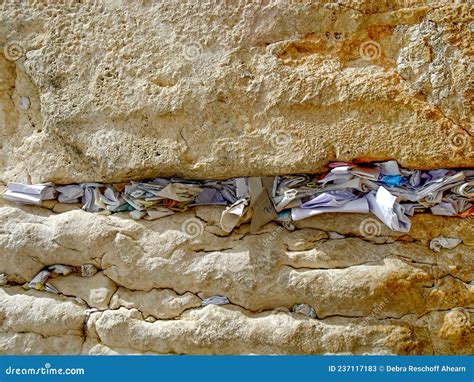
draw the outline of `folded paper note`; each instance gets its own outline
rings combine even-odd
[[[326,213],[372,213],[393,231],[408,232],[411,225],[410,217],[417,212],[430,212],[436,215],[451,216],[466,218],[474,215],[474,169],[457,170],[449,169],[419,170],[401,168],[395,160],[383,162],[362,164],[339,162],[330,163],[328,173],[315,175],[303,174],[269,177],[245,177],[223,180],[194,180],[175,178],[156,178],[152,180],[113,184],[89,183],[56,186],[52,183],[29,185],[13,182],[8,184],[3,196],[5,200],[25,204],[41,205],[44,200],[57,199],[61,203],[76,203],[81,201],[85,211],[107,214],[127,211],[133,219],[153,220],[188,210],[194,206],[205,205],[225,206],[220,221],[221,230],[229,233],[241,224],[250,222],[250,232],[256,232],[272,220],[291,228],[291,222]]]
[[[55,199],[56,194],[55,189],[53,183],[48,183],[31,185],[27,185],[19,183],[13,182],[7,183],[7,188],[3,195],[4,199],[19,203],[28,204],[34,204],[39,205],[44,200]]]

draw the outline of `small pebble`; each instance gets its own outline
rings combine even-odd
[[[3,273],[1,274],[0,275],[0,286],[6,285],[8,280],[7,279],[7,275]]]
[[[21,96],[19,100],[19,105],[20,109],[24,110],[28,110],[30,107],[30,100],[29,98],[25,96]]]
[[[129,317],[132,318],[143,320],[143,317],[142,312],[135,308],[131,308],[129,311]]]
[[[88,317],[93,313],[98,311],[98,309],[96,308],[90,308],[86,310],[85,311],[86,317]]]
[[[312,307],[307,304],[295,304],[292,309],[293,312],[305,315],[306,316],[312,318],[317,318],[316,312],[315,311]]]
[[[78,304],[82,305],[86,305],[85,301],[81,298],[79,297],[75,297],[75,300]]]
[[[84,277],[90,277],[94,275],[98,272],[97,268],[94,265],[90,264],[85,264],[81,266],[81,276]]]
[[[345,236],[336,232],[332,231],[330,231],[329,233],[328,231],[329,238],[332,239],[341,239],[345,238]]]

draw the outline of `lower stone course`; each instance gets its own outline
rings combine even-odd
[[[415,215],[412,230],[407,234],[393,232],[379,225],[373,237],[361,229],[368,216],[353,214],[324,215],[297,222],[294,232],[272,222],[255,234],[250,234],[248,225],[243,225],[230,234],[221,231],[218,224],[221,207],[200,207],[193,211],[153,221],[133,221],[125,214],[102,216],[75,209],[57,214],[57,205],[46,208],[16,206],[3,203],[0,207],[0,273],[6,273],[8,283],[0,288],[0,354],[327,354],[470,354],[474,352],[472,324],[474,308],[474,238],[471,219],[447,218],[425,214]],[[53,264],[77,266],[93,263],[100,271],[92,277],[83,277],[77,272],[48,280],[60,294],[24,289],[20,286],[29,281],[43,268]],[[457,237],[463,241],[458,247],[434,252],[429,248],[429,241],[438,236]],[[229,305],[201,307],[202,299],[213,295],[224,295],[231,301]],[[199,219],[204,229],[192,237],[181,228],[187,219]],[[298,303],[308,304],[314,308],[317,319],[291,312],[292,306]]]

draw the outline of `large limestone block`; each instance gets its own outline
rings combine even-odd
[[[88,2],[31,2],[3,1],[0,6],[0,43],[4,48],[0,58],[0,122],[2,129],[0,180],[73,182],[86,181],[113,181],[167,175],[206,178],[319,171],[331,160],[396,158],[403,166],[421,167],[470,166],[474,165],[472,105],[473,73],[471,29],[474,18],[472,4],[423,1],[343,1],[339,2],[313,1],[111,1]]]
[[[76,355],[81,353],[84,340],[82,337],[73,335],[47,336],[43,336],[39,334],[31,332],[4,332],[0,331],[0,354],[6,354],[10,355],[14,354],[21,355]]]
[[[450,310],[446,315],[440,312],[433,313],[433,323],[431,324],[431,328],[437,330],[436,334],[433,338],[434,351],[437,353],[454,354],[459,352],[463,354],[471,355],[474,351],[474,341],[473,320],[472,309],[470,314],[468,310],[462,308]]]
[[[149,322],[143,321],[132,312],[122,308],[118,310],[104,312],[95,323],[95,328],[99,334],[103,344],[110,348],[133,349],[144,352],[183,354],[313,354],[330,353],[363,354],[367,352],[378,354],[434,354],[468,354],[473,351],[470,329],[472,325],[472,318],[465,311],[461,324],[450,324],[451,316],[459,312],[434,312],[419,320],[412,316],[402,320],[389,319],[385,320],[343,318],[337,317],[321,321],[296,314],[280,312],[253,314],[241,312],[239,308],[210,306],[203,309],[190,311],[180,320]],[[465,336],[445,335],[444,331],[449,331],[454,329],[462,332]],[[123,336],[124,331],[130,335]]]
[[[6,353],[59,354],[61,344],[71,344],[68,352],[75,354],[206,354],[267,353],[310,354],[324,353],[427,354],[472,354],[472,318],[469,312],[474,308],[473,234],[469,219],[451,219],[422,214],[413,219],[413,230],[404,234],[390,232],[378,226],[367,228],[367,216],[354,214],[322,215],[298,223],[299,228],[291,232],[274,223],[268,224],[255,235],[250,234],[246,223],[231,234],[225,234],[216,226],[218,209],[202,207],[196,211],[163,218],[156,221],[134,221],[124,215],[103,216],[78,210],[57,214],[35,207],[19,207],[6,204],[0,207],[0,273],[6,273],[7,286],[0,290],[0,340]],[[91,278],[80,277],[75,273],[49,280],[59,289],[60,295],[23,289],[14,284],[28,281],[39,269],[56,263],[77,266],[93,262],[101,271]],[[433,252],[429,247],[430,240],[440,235],[459,237],[462,242],[455,248]],[[307,303],[316,310],[317,320],[288,312],[295,303]],[[201,298],[216,294],[228,296],[230,305],[201,307]],[[192,234],[186,228],[191,221],[201,227]],[[81,297],[94,311],[76,301],[75,297]]]
[[[53,2],[0,0],[0,192],[7,181],[71,183],[89,181],[115,182],[159,176],[210,178],[322,171],[330,160],[395,160],[407,168],[474,167],[473,133],[473,5],[466,2],[398,1],[246,1],[153,1],[113,0]],[[415,216],[410,233],[392,232],[371,216],[355,214],[322,215],[296,223],[292,232],[272,222],[252,236],[246,223],[229,234],[219,228],[221,208],[200,207],[194,211],[154,221],[134,221],[126,214],[103,216],[78,210],[79,206],[48,202],[45,209],[14,205],[0,200],[0,274],[4,285],[0,290],[0,354],[368,354],[473,354],[472,310],[474,306],[474,236],[471,219],[457,219],[423,214]],[[75,273],[49,280],[59,291],[59,295],[20,288],[43,268],[55,264],[96,266],[100,272],[88,279]],[[430,240],[439,236],[460,238],[461,245],[435,253],[429,247]],[[230,305],[201,307],[201,298],[218,294],[228,296]],[[297,302],[312,305],[318,318],[314,319],[289,311]],[[186,230],[190,221],[197,230]]]
[[[44,336],[60,336],[69,335],[82,336],[82,331],[86,316],[85,309],[78,304],[69,299],[46,292],[26,291],[19,287],[2,287],[0,290],[0,332],[32,332]]]
[[[35,212],[38,208],[21,209],[10,207],[1,207],[0,217],[18,213],[25,225],[36,222],[29,232],[31,238],[27,240],[18,239],[10,233],[0,235],[0,239],[8,244],[0,255],[6,260],[0,271],[6,273],[10,283],[21,276],[25,281],[34,275],[31,264],[40,261],[38,265],[59,263],[76,266],[94,260],[107,278],[100,275],[114,290],[115,284],[128,290],[147,292],[147,296],[133,292],[123,300],[125,307],[143,309],[143,313],[160,318],[159,308],[153,308],[147,300],[154,301],[155,289],[169,289],[178,294],[189,292],[206,296],[219,294],[227,296],[231,302],[252,311],[271,310],[280,307],[290,308],[295,303],[306,303],[312,305],[320,318],[336,315],[364,317],[385,301],[376,314],[377,318],[398,317],[412,313],[422,315],[433,310],[473,306],[473,249],[469,243],[473,229],[462,219],[434,219],[429,215],[422,215],[413,223],[414,238],[410,233],[399,236],[380,236],[384,243],[380,244],[369,240],[354,222],[352,215],[335,215],[330,219],[333,225],[326,228],[320,223],[324,217],[308,219],[307,228],[291,232],[275,224],[266,225],[258,235],[248,235],[248,224],[228,236],[212,234],[214,225],[201,221],[201,230],[191,237],[185,228],[188,221],[196,218],[191,212],[168,217],[151,222],[127,219],[117,216],[102,216],[81,211],[72,211],[57,215],[38,216]],[[450,224],[451,232],[465,242],[453,249],[436,253],[428,248],[430,237],[417,238],[418,224],[431,222],[432,228],[425,233],[437,235]],[[331,239],[330,234],[338,226],[352,227],[354,237]],[[54,235],[46,235],[35,227],[55,227],[60,223],[67,227]],[[68,296],[76,289],[67,283],[68,277],[82,284],[83,279],[75,276],[67,276],[62,280]],[[172,307],[172,314],[162,309],[162,315],[179,314],[180,308]],[[113,306],[118,307],[121,299],[118,295]],[[85,282],[77,291],[88,290]],[[70,249],[65,251],[57,242]]]
[[[76,211],[57,215],[41,208],[0,206],[0,273],[6,273],[11,281],[20,282],[28,281],[46,265],[63,264],[78,266],[89,263],[100,266],[100,256],[104,251],[102,247],[112,240],[114,236],[114,230],[107,226],[99,216],[94,216],[81,215],[81,211]],[[79,214],[87,219],[76,218]],[[87,227],[81,226],[87,223]],[[84,236],[85,231],[89,232]]]
[[[148,354],[157,354],[152,352],[142,352],[136,349],[130,348],[124,348],[110,347],[103,344],[95,340],[87,339],[84,344],[82,348],[82,354],[87,355],[125,355]]]
[[[69,296],[78,297],[85,301],[88,306],[99,309],[107,309],[111,298],[117,288],[113,282],[101,272],[100,272],[90,277],[83,277],[71,274],[66,276],[55,278],[49,281],[60,293]]]
[[[131,291],[125,288],[119,288],[110,301],[110,309],[117,309],[122,306],[128,308],[136,308],[143,313],[144,317],[151,316],[155,318],[162,319],[178,317],[186,310],[191,308],[200,307],[202,303],[201,299],[189,292],[179,295],[171,290],[158,290],[154,289],[148,292],[136,291]]]

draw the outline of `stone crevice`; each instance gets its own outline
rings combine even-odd
[[[114,2],[99,0],[92,5],[9,1],[0,5],[0,46],[0,126],[4,128],[0,151],[0,193],[9,182],[67,185],[89,182],[113,183],[117,192],[127,181],[157,178],[212,179],[322,173],[333,161],[367,163],[395,160],[402,169],[474,169],[471,78],[473,73],[471,27],[474,21],[471,4],[416,1],[410,3],[342,1],[332,4],[310,1],[249,2],[234,6],[228,2],[178,2],[172,8],[161,2]],[[375,354],[450,355],[473,354],[474,268],[472,220],[415,213],[409,233],[391,231],[381,223],[373,236],[363,234],[364,214],[324,214],[292,223],[296,229],[289,231],[279,222],[271,222],[252,234],[246,222],[228,233],[220,229],[221,207],[200,206],[156,220],[132,220],[128,212],[96,214],[83,211],[80,203],[43,202],[41,208],[15,205],[0,199],[0,354]],[[74,273],[47,279],[59,294],[22,288],[44,268],[57,264],[74,267]],[[439,237],[460,239],[461,245],[434,253],[429,242]],[[192,236],[183,229],[186,219],[197,219],[203,229]],[[230,304],[202,306],[203,300],[216,295],[228,297]],[[297,304],[309,304],[317,318],[291,312]],[[97,268],[97,273],[84,278],[78,269],[87,263]],[[107,54],[90,54],[106,47]],[[129,29],[137,19],[141,27]]]

